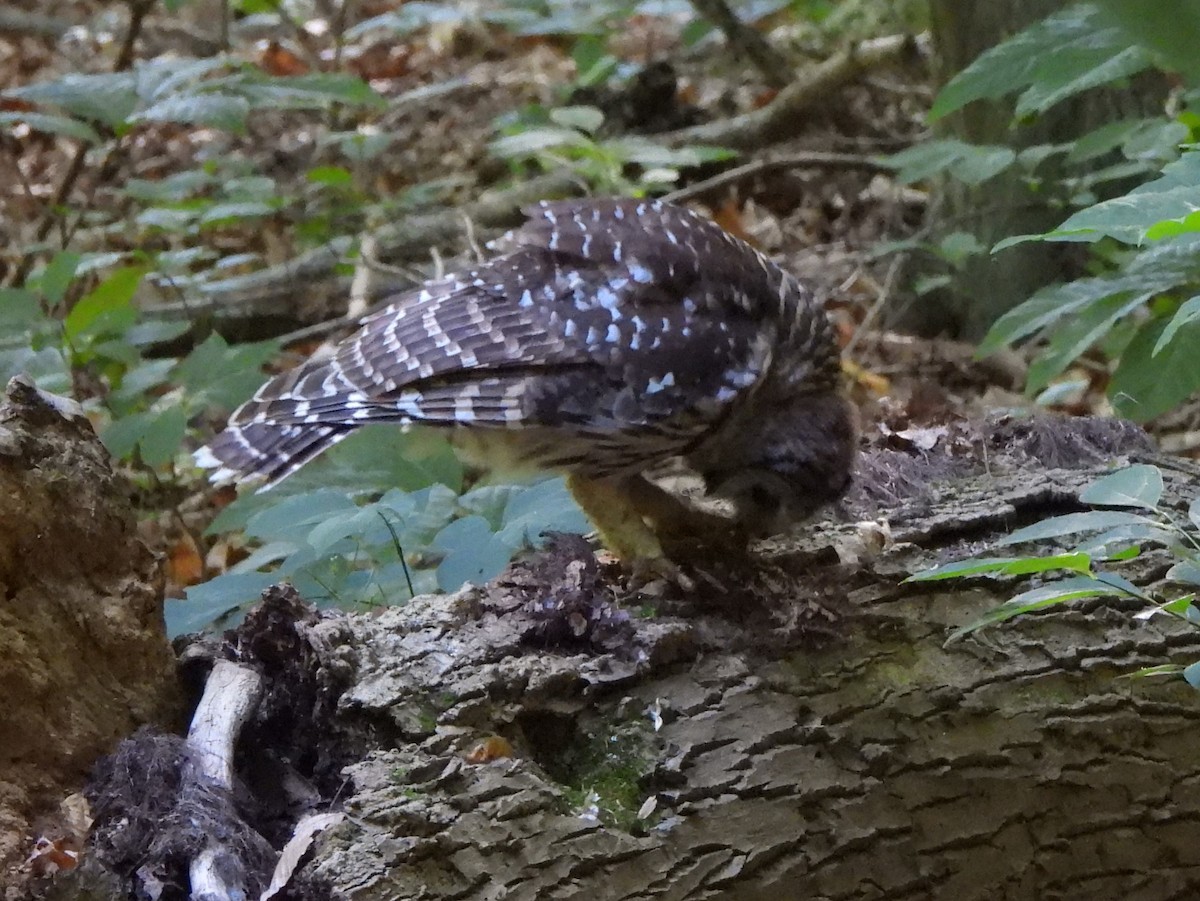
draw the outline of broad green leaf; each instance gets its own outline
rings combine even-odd
[[[358,507],[345,493],[334,489],[320,489],[288,497],[251,517],[245,527],[246,535],[264,540],[288,541],[298,544],[304,543],[313,527],[329,517],[346,512],[356,512]]]
[[[335,185],[349,185],[353,183],[353,177],[349,170],[341,166],[316,166],[306,172],[306,177],[309,181],[320,184]]]
[[[1145,119],[1120,119],[1107,123],[1076,139],[1071,145],[1066,157],[1067,163],[1083,163],[1104,155],[1121,147],[1130,136],[1140,129],[1149,127],[1156,128],[1162,125],[1162,119]]]
[[[1185,667],[1183,671],[1183,678],[1195,689],[1200,690],[1200,662],[1195,662]]]
[[[199,217],[199,222],[204,225],[223,224],[240,220],[273,215],[278,212],[278,204],[261,201],[217,202]]]
[[[122,187],[125,194],[131,198],[146,203],[166,203],[179,202],[193,197],[208,189],[217,180],[216,176],[201,169],[192,169],[166,176],[160,180],[129,179]]]
[[[289,77],[268,77],[253,69],[246,69],[237,74],[206,83],[236,91],[256,106],[289,109],[325,108],[333,103],[345,103],[382,109],[387,106],[387,101],[358,76],[338,73],[318,73]]]
[[[255,573],[222,574],[209,581],[186,589],[186,600],[167,600],[164,605],[164,615],[168,636],[173,637],[205,629],[217,622],[225,629],[235,624],[231,616],[258,600],[263,590],[276,583],[277,577],[270,573]]]
[[[1147,298],[1194,280],[1200,275],[1200,236],[1186,236],[1160,242],[1141,251],[1118,273],[1082,279],[1062,285],[1051,285],[1038,291],[1027,301],[1000,317],[985,337],[977,352],[979,356],[984,356],[1054,324],[1065,317],[1081,315],[1080,311],[1125,292]]]
[[[288,479],[289,489],[336,486],[353,493],[381,492],[394,487],[414,492],[440,482],[456,493],[462,486],[463,467],[445,437],[429,429],[403,429],[397,425],[376,424],[365,427]]]
[[[48,134],[54,134],[77,139],[90,144],[100,143],[101,139],[98,133],[90,126],[79,120],[64,116],[29,112],[0,112],[0,128],[10,125],[24,123],[35,131]]]
[[[1106,20],[1116,24],[1127,36],[1155,54],[1165,65],[1193,78],[1200,77],[1200,63],[1197,59],[1196,49],[1200,44],[1200,10],[1192,0],[1095,0]]]
[[[187,417],[182,407],[176,405],[160,410],[144,411],[115,419],[103,432],[101,437],[106,447],[113,456],[120,459],[130,459],[136,448],[144,463],[154,468],[163,467],[179,453],[186,429]]]
[[[493,532],[485,519],[478,516],[467,516],[450,523],[432,541],[433,546],[443,551],[445,556],[437,568],[438,585],[445,592],[455,591],[468,581],[479,585],[495,577],[508,565],[515,548]]]
[[[1174,314],[1164,329],[1155,344],[1152,354],[1156,356],[1168,345],[1172,342],[1181,328],[1200,319],[1200,294],[1184,302]]]
[[[181,449],[187,425],[187,414],[181,406],[176,405],[150,413],[146,427],[139,440],[140,454],[144,463],[153,468],[162,467],[174,459]]]
[[[51,81],[7,89],[4,94],[41,104],[54,105],[80,118],[99,122],[115,128],[122,126],[137,107],[138,100],[135,88],[135,75],[129,72],[85,75],[68,74]]]
[[[107,325],[110,331],[122,329],[131,325],[137,314],[131,307],[132,299],[146,272],[144,267],[135,266],[118,269],[105,279],[75,305],[64,320],[64,333],[69,340],[75,341],[87,334],[100,332]]]
[[[527,129],[497,139],[490,144],[490,149],[495,155],[505,158],[528,156],[539,151],[558,147],[577,146],[587,146],[591,142],[586,136],[573,129],[557,127],[536,127]]]
[[[1200,320],[1194,320],[1179,327],[1172,341],[1155,354],[1165,324],[1161,321],[1150,322],[1140,327],[1125,347],[1108,386],[1108,394],[1118,415],[1143,423],[1173,409],[1200,390],[1200,354],[1196,350],[1200,345]]]
[[[38,296],[34,292],[19,288],[0,288],[0,334],[13,334],[46,322]]]
[[[1137,187],[1125,195],[1098,203],[1072,215],[1047,236],[1086,234],[1091,241],[1108,235],[1129,244],[1141,244],[1150,229],[1167,220],[1184,220],[1200,208],[1200,151],[1191,151],[1165,166],[1158,178]]]
[[[909,576],[904,582],[934,581],[985,574],[994,575],[1026,575],[1064,569],[1086,574],[1092,569],[1090,555],[1077,552],[1043,557],[996,558],[975,558],[942,565]]]
[[[543,480],[513,495],[504,512],[503,527],[500,533],[505,542],[513,546],[531,545],[540,546],[543,534],[548,531],[586,533],[590,527],[586,517],[568,490],[562,478]]]
[[[36,288],[50,305],[57,304],[65,297],[66,291],[76,274],[81,258],[80,254],[68,251],[58,251],[34,281]]]
[[[1050,518],[1021,529],[1001,538],[997,543],[1005,545],[1031,541],[1038,541],[1067,535],[1101,530],[1126,525],[1144,524],[1148,529],[1158,527],[1157,522],[1141,515],[1119,511],[1089,511],[1064,515]]]
[[[1079,309],[1074,316],[1062,322],[1051,334],[1048,346],[1031,365],[1027,375],[1027,390],[1032,393],[1039,391],[1112,330],[1115,323],[1143,307],[1152,295],[1148,293],[1129,295],[1126,291],[1097,300]]]
[[[130,117],[131,121],[146,121],[169,122],[212,127],[236,133],[244,132],[251,105],[245,98],[234,95],[210,92],[169,96]]]
[[[885,161],[898,169],[897,179],[904,183],[912,183],[925,180],[934,175],[948,172],[968,184],[978,184],[999,173],[1016,161],[1015,151],[1003,145],[973,145],[954,139],[945,139],[925,142],[895,154]]]
[[[1200,566],[1194,563],[1186,561],[1182,561],[1173,565],[1166,574],[1166,578],[1171,581],[1196,586],[1200,586]]]
[[[1156,509],[1161,499],[1163,488],[1162,474],[1158,467],[1147,464],[1136,464],[1120,470],[1091,483],[1080,492],[1079,500],[1088,505],[1130,507],[1151,510]]]
[[[604,114],[597,108],[590,106],[568,106],[552,109],[549,114],[551,121],[560,126],[577,130],[589,134],[594,134],[604,123]]]
[[[1070,95],[1069,87],[1078,84],[1081,89],[1090,85],[1097,76],[1089,74],[1128,49],[1130,42],[1118,29],[1108,26],[1090,4],[1077,4],[1057,12],[982,54],[944,87],[935,100],[928,117],[934,121],[976,100],[1003,97],[1029,86],[1045,86],[1022,104],[1028,109],[1041,109]]]
[[[1038,67],[1035,81],[1018,99],[1015,111],[1018,118],[1042,113],[1061,102],[1086,90],[1121,80],[1144,70],[1150,66],[1150,59],[1140,47],[1127,47],[1111,56],[1112,46],[1093,51],[1089,48],[1071,54],[1051,53]],[[1079,44],[1071,49],[1079,51]]]
[[[278,344],[274,341],[253,342],[231,346],[216,332],[195,347],[175,370],[174,379],[189,392],[191,405],[196,408],[208,405],[229,411],[249,398],[266,379],[262,368],[278,354]]]

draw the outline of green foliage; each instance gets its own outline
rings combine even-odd
[[[167,630],[173,635],[227,621],[255,601],[265,587],[283,579],[292,582],[306,599],[319,605],[359,608],[405,602],[416,593],[456,590],[466,582],[482,583],[498,575],[521,548],[541,546],[545,531],[586,531],[587,521],[559,478],[527,485],[480,486],[460,495],[462,473],[448,445],[441,437],[422,431],[403,433],[394,428],[377,427],[358,434],[271,492],[244,496],[224,510],[208,531],[215,534],[240,527],[259,547],[227,573],[187,590],[187,600],[167,603]],[[353,467],[357,460],[394,462],[391,470],[366,473]]]
[[[602,138],[597,133],[605,121],[601,110],[587,106],[566,106],[545,111],[539,108],[529,110],[516,121],[503,127],[503,135],[491,143],[491,153],[518,166],[533,164],[547,171],[566,169],[574,172],[598,192],[639,196],[669,188],[679,178],[681,169],[732,157],[734,153],[728,149],[699,145],[673,149],[638,136]]]
[[[1076,545],[1068,551],[1045,556],[971,558],[936,567],[913,575],[906,581],[915,582],[977,577],[1044,577],[1044,582],[1022,592],[974,622],[954,631],[948,641],[956,641],[984,627],[1081,599],[1101,597],[1133,598],[1147,606],[1135,617],[1141,621],[1155,615],[1170,615],[1200,626],[1200,607],[1194,603],[1200,582],[1200,494],[1191,500],[1186,522],[1162,503],[1163,479],[1159,468],[1141,463],[1115,472],[1091,483],[1080,492],[1079,501],[1102,509],[1053,517],[1012,533],[998,543],[1009,546],[1072,537]],[[1177,559],[1166,575],[1166,580],[1189,587],[1187,594],[1164,599],[1138,587],[1110,568],[1139,556],[1143,545],[1161,545]],[[1200,661],[1188,667],[1158,666],[1137,671],[1136,676],[1182,673],[1192,686],[1200,689]]]
[[[1200,340],[1200,303],[1191,302],[1200,290],[1200,266],[1197,262],[1200,196],[1200,118],[1185,108],[1197,96],[1195,84],[1183,97],[1185,111],[1155,119],[1119,119],[1065,144],[1028,148],[1017,154],[1003,146],[974,147],[959,141],[931,141],[891,158],[902,180],[913,181],[943,173],[971,185],[1016,170],[1032,192],[1078,209],[1047,234],[1011,236],[995,245],[994,253],[1026,241],[1091,242],[1097,275],[1043,289],[997,321],[979,349],[983,355],[1023,340],[1036,339],[1043,350],[1029,374],[1028,391],[1052,398],[1054,381],[1081,355],[1099,350],[1115,359],[1108,391],[1117,413],[1143,422],[1169,410],[1200,389],[1200,363],[1186,350]],[[1015,96],[1015,125],[1036,117],[1065,100],[1093,88],[1119,83],[1159,62],[1192,77],[1196,75],[1195,54],[1181,36],[1200,33],[1200,8],[1190,3],[1153,4],[1109,0],[1066,7],[988,51],[950,81],[936,99],[930,117],[937,120],[974,101]],[[1098,200],[1096,192],[1111,182],[1142,179],[1122,196]],[[1044,163],[1057,160],[1054,179],[1046,179]],[[921,288],[945,282],[926,279]]]

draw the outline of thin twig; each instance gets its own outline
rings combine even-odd
[[[760,32],[740,20],[725,0],[691,0],[692,5],[701,16],[723,32],[731,48],[745,56],[762,74],[768,83],[774,87],[784,87],[791,79],[793,66],[772,46]]]
[[[845,348],[845,353],[850,354],[857,345],[868,328],[872,324],[891,296],[900,271],[908,258],[908,253],[898,253],[891,262],[880,290],[863,319],[858,326]]]
[[[782,157],[758,159],[725,171],[705,180],[692,184],[665,195],[663,199],[674,202],[690,199],[755,175],[786,169],[807,168],[818,168],[840,170],[859,170],[876,173],[895,171],[878,158],[855,154],[816,152],[809,152]]]

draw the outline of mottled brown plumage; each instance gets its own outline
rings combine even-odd
[[[268,382],[234,414],[227,429],[197,456],[219,481],[257,476],[273,484],[365,423],[391,422],[453,427],[487,463],[500,455],[539,468],[566,471],[578,496],[619,554],[650,557],[662,551],[651,534],[622,539],[613,534],[667,518],[673,502],[644,482],[643,472],[678,456],[703,476],[710,492],[730,498],[750,531],[770,530],[839,496],[848,482],[855,442],[852,411],[839,393],[839,353],[829,322],[808,289],[761,254],[703,218],[667,203],[621,199],[545,203],[529,210],[530,222],[494,245],[501,255],[463,274],[427,283],[374,314],[329,359],[315,360]]]

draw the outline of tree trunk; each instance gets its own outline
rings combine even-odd
[[[901,327],[929,335],[946,334],[977,342],[1000,315],[1024,301],[1044,285],[1080,275],[1076,246],[1036,242],[1019,245],[994,255],[986,252],[970,257],[962,268],[951,273],[951,285],[918,299],[901,314]],[[938,124],[940,135],[979,145],[1004,144],[1019,152],[1031,146],[1069,142],[1105,123],[1161,113],[1165,85],[1159,76],[1139,79],[1132,88],[1095,90],[1058,105],[1030,123],[1014,125],[1012,99],[975,101]],[[1018,165],[975,187],[948,178],[940,179],[929,216],[935,224],[934,239],[953,232],[971,232],[986,249],[1007,236],[1048,232],[1066,219],[1062,191],[1052,187],[1064,173],[1058,156],[1044,161],[1037,170],[1039,188],[1031,187],[1029,175]],[[931,0],[932,28],[940,83],[944,84],[986,50],[1068,4],[1061,0]],[[1076,175],[1086,170],[1077,165]]]
[[[1135,622],[1132,605],[1105,600],[1057,610],[946,647],[946,635],[1015,593],[1011,585],[912,587],[898,584],[908,572],[950,555],[978,552],[987,536],[1023,521],[1076,508],[1075,491],[1094,471],[1053,469],[1035,473],[1029,464],[1006,476],[949,483],[890,515],[896,546],[869,562],[838,564],[829,543],[852,559],[853,529],[828,525],[766,551],[753,585],[631,623],[631,637],[605,650],[538,647],[529,605],[564,596],[563,580],[534,578],[541,591],[500,584],[348,621],[358,663],[356,685],[342,698],[342,709],[375,722],[380,746],[350,769],[349,824],[323,845],[314,867],[350,899],[612,899],[949,898],[1164,899],[1200,884],[1200,850],[1194,830],[1200,811],[1200,762],[1193,751],[1200,708],[1186,683],[1122,681],[1116,677],[1137,667],[1198,658],[1200,634],[1165,617]],[[475,746],[489,734],[507,737],[515,755],[480,764],[492,754]],[[1197,472],[1168,474],[1177,492]]]
[[[262,669],[267,687],[256,727],[241,740],[239,773],[258,799],[241,807],[248,818],[292,795],[295,811],[344,809],[345,821],[322,838],[289,897],[305,899],[511,901],[666,899],[1140,899],[1189,898],[1200,883],[1200,761],[1195,753],[1197,695],[1181,680],[1119,680],[1133,668],[1200,658],[1200,631],[1168,616],[1134,620],[1138,605],[1109,599],[1053,609],[948,645],[945,638],[1019,590],[1012,583],[902,585],[903,576],[932,563],[984,551],[990,539],[1017,525],[1078,508],[1077,489],[1111,466],[1132,460],[1158,461],[1168,482],[1167,504],[1182,510],[1198,482],[1200,466],[1154,457],[1142,432],[1119,422],[1040,419],[909,435],[914,444],[869,454],[849,506],[856,517],[886,509],[892,541],[881,527],[828,522],[762,545],[742,564],[710,563],[716,586],[675,601],[623,595],[581,542],[564,539],[490,584],[365,615],[303,613],[277,591],[219,654]],[[162,885],[179,878],[170,829],[195,829],[183,802],[170,814],[148,819],[95,785],[91,865],[122,859],[127,888],[149,873]],[[1144,585],[1163,577],[1166,555],[1150,553],[1125,574]],[[108,768],[122,787],[138,770],[136,740]],[[146,826],[153,847],[106,856],[105,848]],[[278,849],[287,836],[259,824]]]

